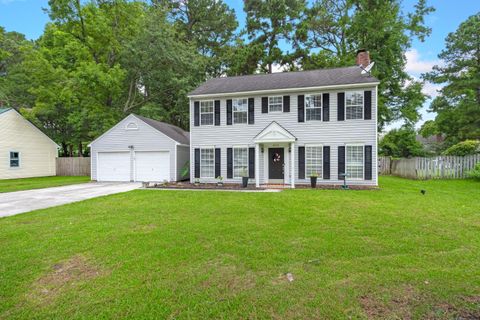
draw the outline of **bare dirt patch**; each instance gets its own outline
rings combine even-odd
[[[447,303],[443,303],[436,305],[434,309],[425,317],[425,319],[432,320],[447,319],[470,320],[476,320],[480,319],[480,296],[471,296],[469,297],[464,297],[461,299],[461,303],[457,304]]]
[[[404,286],[392,293],[392,297],[389,302],[382,301],[373,296],[369,295],[362,296],[360,299],[360,303],[365,313],[369,319],[383,319],[388,318],[409,320],[407,319],[412,319],[414,306],[418,305],[420,298],[420,296],[413,286]]]
[[[105,273],[85,258],[84,256],[76,255],[69,259],[60,263],[55,264],[48,273],[38,279],[32,286],[32,290],[27,296],[28,300],[42,304],[47,304],[52,302],[62,293],[76,286],[80,283],[96,278]]]

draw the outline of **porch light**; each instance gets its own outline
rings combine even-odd
[[[129,145],[128,148],[133,150],[134,148],[134,146],[133,145]]]
[[[264,153],[264,147],[265,146],[261,145],[261,153]]]

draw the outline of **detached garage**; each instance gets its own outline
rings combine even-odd
[[[182,169],[189,161],[189,133],[176,126],[136,115],[131,114],[90,144],[91,150],[91,179],[99,181],[130,181],[149,182],[178,181],[189,177],[182,177],[181,173]]]

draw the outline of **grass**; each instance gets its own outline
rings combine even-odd
[[[434,181],[413,181],[383,176],[380,191],[292,190],[276,193],[250,193],[138,190],[0,219],[0,319],[100,318],[257,319],[346,319],[376,318],[381,319],[449,319],[459,317],[477,319],[480,315],[480,184],[466,180]],[[293,282],[287,281],[286,272],[293,275]]]
[[[16,179],[0,180],[0,193],[17,191],[35,189],[52,187],[68,185],[89,182],[91,177],[81,176],[74,177],[70,176],[51,176],[49,177],[40,177],[30,178]]]

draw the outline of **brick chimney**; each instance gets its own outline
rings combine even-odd
[[[370,63],[370,61],[369,52],[364,49],[361,49],[357,51],[356,61],[356,65],[361,66],[364,68],[368,66]]]

